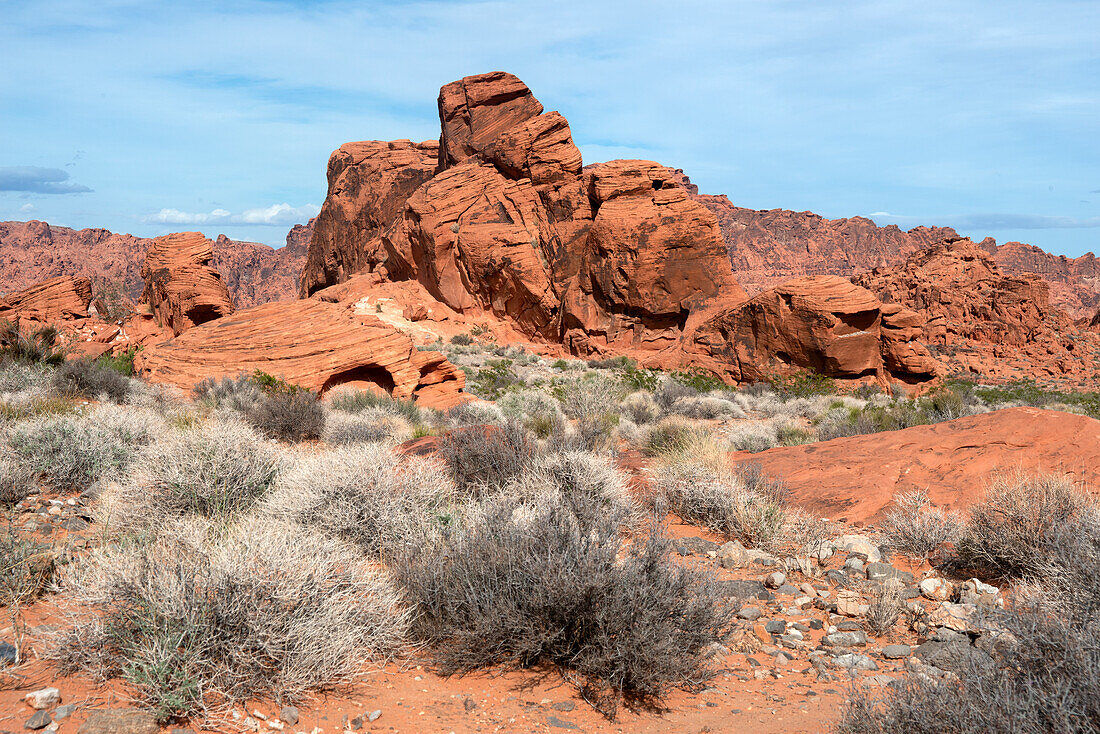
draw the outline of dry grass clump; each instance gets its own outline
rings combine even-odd
[[[0,361],[0,398],[8,399],[16,394],[31,392],[44,397],[52,389],[53,369],[46,365],[16,361]]]
[[[107,405],[96,407],[84,415],[60,415],[28,420],[17,424],[8,432],[7,441],[24,470],[39,477],[45,484],[59,491],[80,492],[88,490],[99,481],[121,475],[137,457],[141,449],[166,430],[162,419],[149,412]]]
[[[785,506],[786,489],[782,483],[769,479],[753,468],[717,468],[712,463],[694,462],[685,460],[660,467],[654,471],[654,481],[667,508],[686,521],[704,526],[729,538],[735,538],[748,545],[769,550],[779,550],[787,540],[788,512]]]
[[[607,416],[617,414],[619,404],[626,392],[621,382],[614,378],[601,373],[590,373],[583,376],[564,377],[556,387],[556,392],[559,396],[563,410],[569,418],[584,421],[599,421]]]
[[[701,420],[728,419],[742,419],[746,417],[744,410],[735,403],[722,397],[711,395],[699,395],[676,398],[667,409],[668,413]]]
[[[414,424],[424,421],[423,411],[411,401],[398,399],[386,393],[367,390],[360,390],[344,387],[340,387],[331,391],[326,398],[327,405],[331,410],[349,413],[360,413],[366,411],[382,411],[397,417],[401,417]]]
[[[499,665],[521,668],[552,665],[598,710],[612,718],[621,699],[630,705],[655,703],[673,686],[698,687],[714,675],[707,653],[709,645],[727,636],[731,613],[709,578],[669,561],[670,542],[658,533],[626,543],[620,531],[623,518],[591,508],[577,512],[576,505],[554,496],[530,504],[508,495],[491,498],[434,543],[407,551],[394,564],[395,574],[406,589],[416,613],[412,631],[425,644],[438,671],[446,675]]]
[[[10,508],[19,503],[37,489],[37,485],[24,469],[11,457],[0,455],[0,510]]]
[[[886,579],[881,583],[871,584],[868,593],[869,604],[866,618],[868,626],[876,636],[883,636],[892,631],[905,609],[901,593],[903,585],[895,579]]]
[[[476,497],[503,486],[524,469],[535,455],[537,446],[521,426],[508,422],[501,426],[471,426],[446,432],[439,440],[439,454],[450,470],[456,486],[463,495]]]
[[[540,390],[529,389],[509,392],[502,396],[496,403],[506,417],[521,422],[527,429],[540,438],[545,438],[557,431],[563,430],[567,422],[559,400]]]
[[[280,440],[294,442],[320,438],[325,425],[325,411],[323,406],[314,394],[307,390],[295,390],[293,391],[276,391],[265,394],[253,412],[247,416],[248,421],[266,436]]]
[[[898,495],[894,501],[895,508],[887,514],[883,528],[890,546],[899,552],[921,557],[926,557],[944,543],[957,541],[963,525],[958,516],[932,504],[925,489]]]
[[[507,420],[502,410],[494,403],[479,401],[469,401],[453,407],[446,411],[444,418],[447,424],[455,427],[494,425],[503,425]]]
[[[702,442],[710,440],[711,434],[703,428],[682,418],[664,418],[645,432],[642,447],[646,454],[661,458],[666,461],[675,461],[675,456],[686,453],[698,451]]]
[[[102,524],[122,530],[152,529],[169,518],[195,515],[212,519],[225,519],[250,507],[270,490],[285,461],[275,446],[258,436],[246,424],[222,417],[196,428],[169,433],[158,444],[155,451],[147,452],[124,484],[104,497],[99,510]]]
[[[133,683],[139,702],[153,710],[162,721],[169,717],[208,712],[208,706],[222,706],[260,697],[293,702],[308,692],[328,689],[350,680],[369,663],[383,661],[402,647],[410,618],[396,590],[384,576],[365,568],[360,555],[348,546],[295,525],[251,517],[221,535],[198,521],[176,522],[150,544],[128,544],[97,549],[69,569],[63,578],[62,599],[70,608],[86,610],[72,629],[61,634],[51,653],[65,675],[82,670],[102,678],[121,677]]]
[[[123,403],[131,391],[132,380],[110,367],[87,358],[69,360],[59,366],[53,376],[53,388],[60,394],[77,396],[93,399],[106,399],[116,403]]]
[[[963,567],[979,570],[990,576],[1006,578],[1027,578],[1039,576],[1047,569],[1049,552],[1064,542],[1064,531],[1067,527],[1086,526],[1097,527],[1100,511],[1095,500],[1064,476],[1050,474],[1031,476],[1021,474],[1014,476],[1002,476],[995,479],[982,502],[971,508],[968,520],[956,546],[958,561]]]
[[[643,516],[642,508],[630,493],[626,479],[610,457],[585,451],[564,451],[537,456],[507,487],[507,491],[529,502],[537,501],[541,498],[552,497],[566,504],[577,514],[589,509],[625,519],[632,526],[641,521]],[[593,525],[595,518],[581,517],[582,521]]]
[[[636,425],[647,425],[659,420],[661,409],[657,402],[651,393],[643,391],[637,391],[626,396],[619,406],[624,416]]]
[[[332,411],[326,415],[322,439],[325,443],[339,446],[361,443],[400,442],[412,437],[413,428],[403,416],[398,416],[387,410],[376,408],[369,408],[359,413],[351,413]]]
[[[264,514],[293,521],[354,544],[370,557],[377,558],[424,533],[423,524],[446,521],[454,511],[455,488],[445,467],[438,461],[411,457],[402,460],[385,446],[358,443],[300,459],[280,476],[274,489],[260,510]]]

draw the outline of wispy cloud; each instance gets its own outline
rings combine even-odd
[[[68,183],[69,174],[62,169],[27,166],[13,166],[11,167],[0,167],[0,191],[10,191],[43,194],[66,194],[92,192],[91,188],[80,184]]]
[[[1079,229],[1100,227],[1100,217],[1076,218],[1078,217],[998,213],[978,213],[974,214],[917,216],[893,214],[888,212],[874,212],[867,216],[880,225],[891,224],[907,227],[926,225],[950,226],[957,229],[970,230],[989,230],[1022,229],[1040,230],[1049,229]]]
[[[142,221],[149,223],[180,225],[233,225],[286,226],[304,222],[319,213],[319,207],[310,203],[299,207],[293,207],[286,203],[281,203],[262,208],[249,209],[236,213],[220,208],[207,213],[201,212],[187,212],[172,208],[163,208],[156,213],[143,217]]]
[[[18,209],[22,213],[29,213],[34,212],[37,208],[32,204],[28,203],[23,205]]]

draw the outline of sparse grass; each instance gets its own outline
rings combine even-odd
[[[4,456],[0,456],[0,511],[12,508],[38,488],[30,475],[11,458]]]
[[[226,420],[214,420],[196,429],[177,431],[161,439],[155,451],[147,452],[134,470],[132,477],[101,503],[102,525],[120,530],[158,531],[158,526],[173,518],[196,516],[224,522],[233,516],[249,509],[270,490],[285,461],[276,449],[243,424]]]
[[[529,505],[507,496],[488,501],[433,545],[409,550],[394,565],[416,611],[414,634],[426,644],[437,671],[447,676],[493,666],[528,668],[546,665],[558,670],[598,711],[612,718],[621,699],[630,707],[657,703],[671,687],[698,688],[715,674],[706,652],[711,643],[725,639],[732,611],[724,605],[710,580],[668,560],[670,542],[657,532],[626,545],[615,513],[581,510],[561,499],[547,498]]]
[[[84,492],[101,480],[119,476],[137,456],[142,447],[153,441],[165,429],[159,418],[144,412],[113,406],[99,406],[86,415],[61,415],[34,419],[18,423],[9,431],[8,442],[25,470],[39,477],[47,485],[61,492]]]
[[[439,454],[449,468],[457,487],[462,494],[476,497],[501,487],[523,470],[534,457],[537,448],[521,426],[510,422],[500,426],[474,426],[450,431],[439,438]]]
[[[326,443],[332,445],[346,445],[360,443],[373,443],[406,440],[412,436],[413,430],[408,421],[383,409],[369,409],[359,413],[346,413],[338,411],[329,412],[325,418],[325,424],[321,439]]]
[[[54,375],[54,388],[59,394],[95,399],[105,398],[116,403],[123,403],[131,391],[131,380],[111,367],[89,359],[73,359],[67,361],[58,368]]]
[[[207,708],[262,698],[293,702],[310,692],[327,690],[353,679],[370,662],[380,663],[402,648],[409,616],[392,584],[381,574],[365,569],[359,553],[347,545],[292,524],[253,518],[223,534],[213,534],[203,524],[192,522],[171,524],[153,543],[110,546],[91,552],[64,575],[63,598],[75,609],[85,610],[73,629],[63,632],[50,653],[65,674],[81,671],[103,678],[122,677],[134,684],[140,703],[152,709],[160,719],[206,713]]]
[[[876,636],[883,637],[892,631],[901,617],[905,607],[902,599],[901,592],[902,585],[894,579],[886,579],[881,583],[871,584],[868,593],[869,604],[866,616],[867,625]]]
[[[957,540],[962,528],[962,521],[954,514],[937,507],[932,504],[925,489],[897,495],[894,501],[895,508],[887,514],[883,528],[891,548],[911,556],[926,557],[943,544]]]
[[[386,393],[364,390],[359,390],[337,389],[327,396],[327,404],[331,410],[349,413],[358,413],[368,410],[376,409],[385,411],[393,415],[402,417],[413,423],[421,422],[423,418],[422,412],[413,401],[400,400]]]
[[[65,361],[65,351],[56,344],[58,333],[55,327],[44,326],[31,333],[24,333],[16,323],[0,319],[0,360],[8,359],[31,364],[59,365]]]
[[[807,398],[825,395],[832,395],[837,393],[837,387],[835,381],[828,377],[814,372],[806,372],[787,376],[774,376],[767,381],[778,396],[785,400],[793,398]]]

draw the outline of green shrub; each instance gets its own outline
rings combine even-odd
[[[677,371],[672,373],[672,378],[678,382],[691,388],[697,392],[704,393],[725,389],[726,385],[721,379],[707,372],[700,369],[693,369],[689,371]]]
[[[523,382],[511,368],[513,364],[512,359],[495,359],[486,361],[487,366],[477,371],[468,387],[469,392],[479,397],[489,400],[497,400],[509,389]]]
[[[0,319],[0,361],[8,359],[25,363],[59,365],[65,361],[65,351],[57,345],[58,332],[54,326],[45,326],[29,334],[24,334],[16,323]]]
[[[357,413],[370,409],[381,409],[393,415],[401,416],[414,423],[423,420],[422,412],[413,401],[398,399],[387,393],[367,390],[347,390],[341,389],[332,391],[327,399],[328,405],[333,410],[351,413]]]
[[[768,381],[772,388],[779,397],[784,400],[795,398],[807,398],[824,395],[836,394],[837,390],[835,380],[812,371],[788,376],[772,376]]]

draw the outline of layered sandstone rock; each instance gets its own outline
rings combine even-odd
[[[444,408],[460,401],[465,376],[440,353],[418,350],[406,334],[372,316],[358,313],[349,306],[312,299],[260,305],[192,328],[174,339],[142,350],[134,361],[139,374],[155,382],[172,383],[188,391],[205,376],[217,378],[260,370],[321,393],[344,383],[384,390],[401,399],[413,399],[428,406]]]
[[[1049,283],[1051,288],[1050,302],[1075,318],[1090,317],[1100,305],[1100,262],[1091,252],[1076,258],[1054,255],[1034,246],[1018,242],[1008,242],[998,245],[988,238],[980,244],[993,258],[1002,271],[1010,274],[1035,273]]]
[[[1011,276],[1003,274],[984,247],[966,239],[949,239],[912,255],[903,266],[878,269],[856,277],[855,282],[877,294],[885,303],[896,304],[900,311],[893,317],[911,338],[919,320],[904,316],[904,308],[919,314],[921,340],[931,345],[948,372],[964,372],[1002,379],[1051,378],[1072,382],[1086,382],[1100,375],[1095,356],[1100,350],[1100,337],[1075,324],[1069,316],[1049,302],[1049,285],[1036,275]]]
[[[213,258],[212,242],[196,231],[169,235],[154,239],[148,251],[141,271],[146,284],[141,301],[148,304],[159,322],[177,335],[192,327],[230,314],[235,310],[219,274],[211,265]]]
[[[86,278],[62,276],[48,279],[23,290],[8,294],[0,299],[0,319],[13,320],[26,320],[57,325],[61,322],[87,318],[92,295],[91,281]]]
[[[92,282],[94,298],[108,292],[136,302],[145,287],[140,271],[152,239],[98,229],[74,230],[37,221],[22,222],[0,222],[0,294],[24,289],[49,278],[64,276],[88,277]],[[297,225],[288,235],[288,247],[275,249],[263,244],[235,241],[221,236],[214,244],[214,267],[220,272],[234,302],[241,307],[281,299],[294,298],[298,292],[297,281],[306,253],[300,239],[312,232],[311,225]]]
[[[523,82],[513,75],[505,72],[492,72],[464,78],[441,87],[438,99],[438,106],[441,128],[439,155],[439,168],[445,169],[482,152],[504,134],[542,113],[543,107]]]
[[[837,276],[811,276],[791,281],[733,306],[705,314],[685,338],[684,351],[697,355],[696,360],[708,369],[736,381],[755,381],[799,371],[809,370],[826,375],[849,378],[881,376],[883,370],[881,314],[881,303],[871,292]]]

